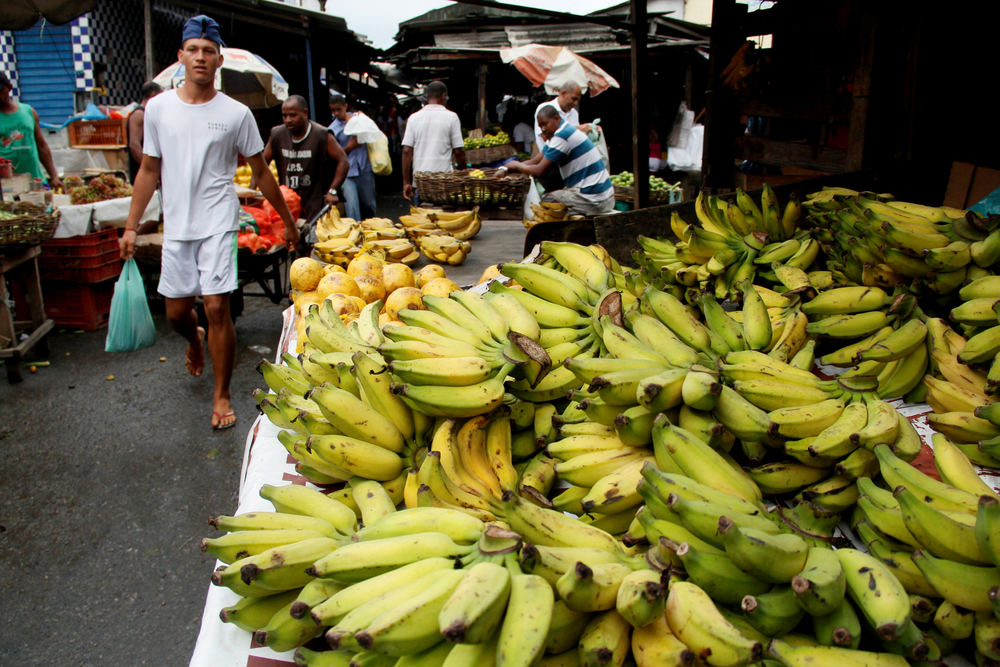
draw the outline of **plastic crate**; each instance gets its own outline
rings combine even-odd
[[[110,228],[105,230],[89,234],[50,240],[41,245],[41,258],[54,257],[90,257],[102,255],[110,250],[115,250],[119,248],[117,228]]]
[[[88,331],[94,331],[105,327],[108,323],[115,282],[114,280],[108,280],[98,283],[84,284],[62,281],[42,281],[42,291],[46,316],[54,321],[57,326]],[[15,300],[15,314],[18,320],[25,320],[30,318],[23,287],[18,283],[12,286],[12,294]]]
[[[74,121],[69,124],[68,131],[69,144],[71,148],[102,149],[115,149],[127,147],[127,138],[126,131],[127,119],[121,119],[105,119],[89,121]]]
[[[43,280],[64,281],[71,281],[79,283],[96,283],[118,276],[121,271],[120,254],[116,229],[112,228],[101,232],[62,239],[57,239],[43,244],[38,263],[40,275]]]

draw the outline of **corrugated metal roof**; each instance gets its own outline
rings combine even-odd
[[[507,34],[504,30],[463,33],[434,34],[435,46],[456,49],[481,48],[499,49],[510,47],[510,41]]]
[[[505,28],[511,47],[517,47],[535,43],[544,44],[552,46],[563,46],[569,48],[575,52],[592,51],[619,46],[614,33],[610,28],[593,24],[585,23],[583,24],[570,24],[509,27]]]

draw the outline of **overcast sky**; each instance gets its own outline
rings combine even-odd
[[[398,30],[398,24],[431,10],[453,4],[445,0],[335,0],[326,4],[328,13],[345,18],[349,29],[364,34],[379,48],[387,48],[392,45],[394,36]],[[533,0],[529,3],[520,2],[516,3],[546,9],[584,14],[621,3],[614,0],[575,0],[571,3],[566,0]]]

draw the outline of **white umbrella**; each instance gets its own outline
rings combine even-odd
[[[223,64],[217,71],[215,77],[215,88],[221,91],[252,109],[268,108],[279,104],[288,98],[288,83],[276,69],[258,55],[241,49],[222,47]],[[167,89],[180,87],[184,83],[185,73],[184,65],[177,61],[157,75],[153,80]]]

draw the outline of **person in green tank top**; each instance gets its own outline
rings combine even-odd
[[[11,97],[12,85],[6,73],[0,70],[0,156],[11,161],[14,173],[28,173],[34,178],[44,178],[42,165],[49,174],[48,182],[53,189],[62,187],[62,182],[58,177],[49,147],[41,130],[37,113],[27,104],[15,102]]]

